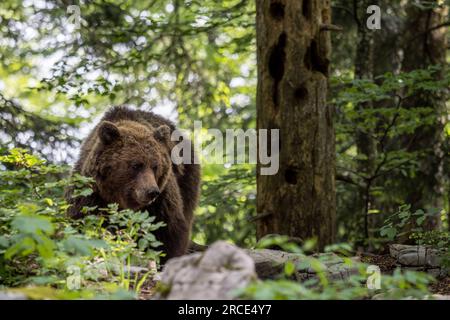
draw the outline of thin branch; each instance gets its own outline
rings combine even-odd
[[[396,108],[397,111],[393,118],[391,122],[386,128],[383,134],[383,135],[379,141],[380,144],[383,151],[384,153],[385,151],[385,141],[390,130],[392,129],[396,122],[400,114],[399,111],[401,105],[403,101],[403,98],[399,95],[395,95],[399,98]]]
[[[254,222],[261,219],[265,218],[272,215],[274,213],[268,212],[262,212],[264,213],[260,213],[255,216],[251,218],[249,218],[249,222]]]
[[[339,181],[345,182],[349,184],[355,185],[356,186],[360,187],[362,186],[358,183],[348,175],[338,173],[337,175],[336,173],[336,180]]]
[[[431,32],[441,28],[444,27],[450,26],[450,21],[446,21],[446,22],[439,24],[429,28],[423,32],[420,33],[412,38],[410,41],[414,41],[423,36]]]

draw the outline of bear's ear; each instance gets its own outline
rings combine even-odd
[[[107,121],[102,121],[98,129],[98,133],[101,141],[106,145],[110,144],[120,138],[120,133],[118,128],[114,123]]]
[[[170,128],[166,125],[160,125],[154,132],[154,137],[159,141],[164,143],[168,143],[170,140],[170,134],[171,136]]]

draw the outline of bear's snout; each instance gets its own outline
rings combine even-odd
[[[150,202],[152,202],[160,195],[160,191],[158,187],[153,187],[155,188],[151,188],[146,191],[147,200]]]
[[[152,203],[160,194],[160,190],[156,185],[155,187],[151,187],[147,189],[140,190],[136,190],[136,197],[139,203],[143,205],[147,205]]]

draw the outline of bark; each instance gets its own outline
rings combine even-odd
[[[410,151],[421,150],[426,150],[425,156],[421,157],[417,177],[405,182],[404,188],[408,191],[405,202],[412,204],[413,209],[432,207],[443,208],[444,204],[445,185],[444,160],[445,154],[443,149],[444,141],[444,128],[446,120],[446,108],[445,104],[447,95],[443,89],[437,92],[417,92],[413,97],[406,99],[404,106],[408,108],[423,107],[434,107],[435,125],[421,127],[416,130],[415,138]],[[441,65],[440,71],[436,75],[436,80],[444,78],[447,67],[446,57],[447,43],[446,28],[432,29],[445,21],[448,14],[448,8],[443,5],[439,7],[425,10],[411,5],[407,9],[407,20],[405,32],[404,53],[403,71],[411,71],[416,69],[425,68],[430,65]],[[434,219],[434,227],[438,224],[440,219]]]
[[[355,61],[355,79],[360,79],[373,80],[374,58],[374,31],[367,28],[366,23],[367,17],[366,9],[373,4],[377,4],[376,1],[370,0],[357,1],[353,0],[355,19],[358,25],[358,38]],[[372,132],[367,131],[359,131],[356,135],[356,144],[359,155],[364,155],[365,160],[358,160],[358,170],[367,177],[373,176],[375,169],[375,161],[377,152],[376,145]],[[369,238],[369,212],[372,203],[370,194],[372,185],[372,181],[370,179],[366,181],[364,188],[359,189],[359,196],[362,206],[358,211],[363,213],[364,221],[364,235],[366,239]],[[355,106],[359,110],[371,109],[375,106],[370,102],[365,102]]]
[[[257,186],[257,208],[260,218],[257,222],[257,233],[258,239],[267,234],[282,234],[305,239],[315,237],[318,241],[319,249],[332,242],[335,235],[335,141],[333,125],[333,110],[327,104],[327,95],[329,64],[329,57],[331,49],[328,26],[331,20],[330,4],[328,0],[260,0],[256,2],[257,12],[257,46],[258,78],[257,99],[258,129],[280,129],[280,169],[276,175],[261,175],[258,167]]]

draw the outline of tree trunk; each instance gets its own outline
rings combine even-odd
[[[257,129],[280,129],[280,169],[276,175],[261,175],[258,167],[257,186],[257,208],[260,218],[257,222],[257,234],[258,238],[268,234],[282,234],[304,239],[317,238],[319,250],[334,240],[335,232],[335,141],[333,125],[333,110],[327,104],[327,95],[329,64],[329,57],[331,49],[329,32],[327,27],[330,23],[331,15],[329,0],[260,0],[256,2],[257,12],[257,51],[258,73],[257,102]]]
[[[355,61],[355,79],[360,79],[373,80],[374,73],[373,72],[374,66],[373,62],[374,40],[374,31],[367,28],[366,21],[368,16],[366,11],[369,6],[377,3],[372,0],[353,0],[355,19],[358,24],[358,38]],[[358,171],[362,173],[367,177],[372,177],[375,171],[376,147],[372,132],[366,130],[365,132],[359,131],[356,135],[356,144],[359,155],[363,155],[365,159],[358,161]],[[369,211],[371,208],[371,189],[373,186],[371,180],[366,180],[364,188],[359,189],[359,196],[361,207],[358,211],[363,213],[364,221],[364,236],[367,241],[369,238]],[[360,103],[355,107],[359,110],[365,110],[374,108],[372,102],[368,102]]]
[[[444,158],[445,154],[443,150],[444,138],[444,128],[447,116],[445,103],[446,99],[445,89],[434,92],[419,92],[405,101],[405,107],[409,108],[424,107],[433,107],[435,116],[435,124],[422,127],[417,129],[410,151],[419,150],[427,150],[424,157],[419,158],[419,169],[416,177],[405,182],[404,188],[409,190],[405,202],[412,204],[413,209],[433,207],[442,209],[444,205],[445,187]],[[410,5],[407,9],[407,22],[405,28],[406,35],[404,45],[404,56],[403,71],[407,72],[417,69],[425,68],[431,65],[440,65],[440,71],[436,73],[436,80],[443,79],[447,66],[446,58],[447,42],[446,27],[431,29],[447,20],[448,8],[444,5],[435,8],[421,9],[416,6]],[[430,227],[440,223],[440,219],[436,218]]]

